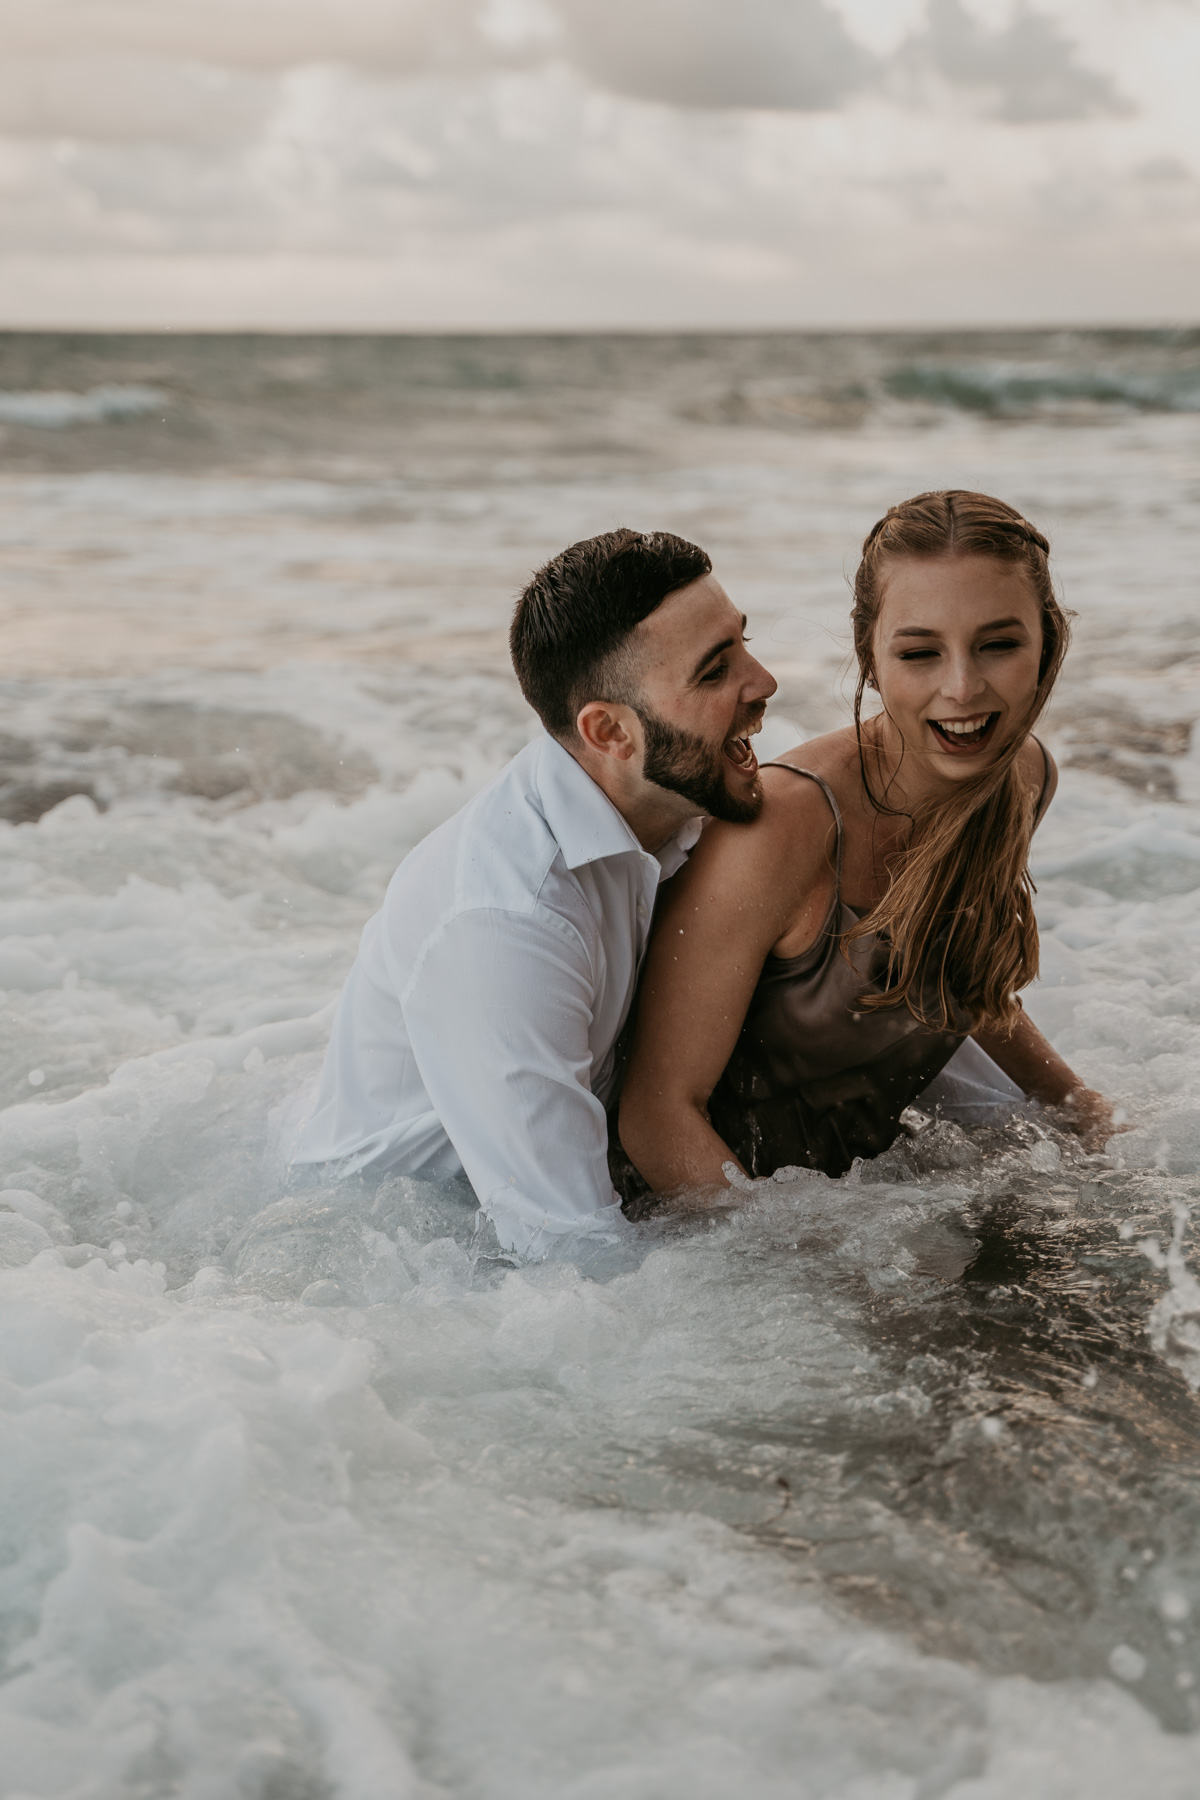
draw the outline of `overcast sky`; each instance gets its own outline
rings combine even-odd
[[[34,325],[520,326],[755,325],[1196,320],[1200,312],[1200,0],[0,0],[0,323]]]

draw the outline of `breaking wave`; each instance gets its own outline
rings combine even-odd
[[[0,391],[0,424],[58,430],[75,426],[137,420],[160,411],[170,403],[170,396],[163,390],[141,384],[110,384],[98,386],[82,393],[58,390]]]
[[[1077,369],[1003,363],[948,364],[931,362],[905,365],[890,371],[884,382],[887,393],[898,400],[922,402],[998,418],[1023,418],[1109,410],[1144,412],[1200,412],[1200,366],[1160,373],[1115,373],[1099,369]]]

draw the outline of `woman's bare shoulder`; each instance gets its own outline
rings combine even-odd
[[[763,767],[764,815],[770,812],[790,818],[829,816],[829,804],[821,786],[821,780],[828,784],[844,809],[853,792],[857,792],[860,785],[857,739],[852,728],[846,727],[811,739],[778,757]],[[822,779],[812,780],[787,772],[790,768]]]
[[[779,755],[763,767],[764,785],[769,777],[775,789],[786,791],[803,786],[811,787],[817,784],[797,782],[785,772],[777,772],[780,763],[821,776],[833,785],[850,768],[857,768],[858,751],[856,735],[852,727],[843,727],[805,741]]]
[[[826,839],[834,824],[828,800],[818,782],[768,764],[762,770],[763,806],[752,822],[732,823],[714,820],[707,823],[686,867],[669,885],[674,892],[699,886],[754,883],[789,892],[826,867]],[[787,753],[785,759],[795,769],[806,769],[826,777],[826,756],[809,756],[824,740],[815,740]]]
[[[762,876],[784,874],[799,876],[809,863],[825,867],[825,840],[835,821],[821,783],[807,777],[818,774],[838,793],[843,784],[842,761],[835,739],[850,734],[834,733],[796,747],[762,768],[763,805],[755,821],[738,825],[714,821],[707,825],[693,858],[700,866],[712,869],[731,863]],[[790,768],[778,767],[784,761]]]
[[[1039,790],[1044,780],[1048,769],[1054,767],[1053,760],[1037,738],[1031,735],[1027,737],[1020,750],[1017,760],[1018,766],[1025,779],[1036,784]]]
[[[1038,739],[1030,736],[1023,745],[1018,758],[1018,765],[1023,781],[1036,797],[1037,817],[1039,821],[1053,797],[1058,783],[1058,770],[1054,758]]]

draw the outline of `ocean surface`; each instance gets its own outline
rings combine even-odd
[[[949,335],[500,338],[0,337],[0,1796],[12,1800],[910,1800],[1192,1800],[1200,1785],[1200,1168],[1200,400],[1200,331]],[[889,502],[943,484],[991,489],[1047,528],[1077,637],[1047,728],[1063,782],[1035,850],[1044,973],[1030,1010],[1080,1073],[1114,1098],[1129,1129],[1092,1157],[1032,1116],[975,1127],[944,1121],[852,1176],[760,1182],[718,1214],[658,1216],[621,1257],[511,1269],[494,1257],[466,1193],[407,1181],[288,1182],[288,1120],[319,1066],[333,999],[395,863],[532,735],[504,648],[511,601],[532,568],[567,542],[619,523],[675,529],[704,543],[780,684],[767,753],[847,717],[848,583],[862,535]]]

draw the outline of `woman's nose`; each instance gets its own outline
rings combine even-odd
[[[982,692],[986,684],[982,672],[972,658],[955,659],[947,669],[941,692],[948,699],[966,703]]]

